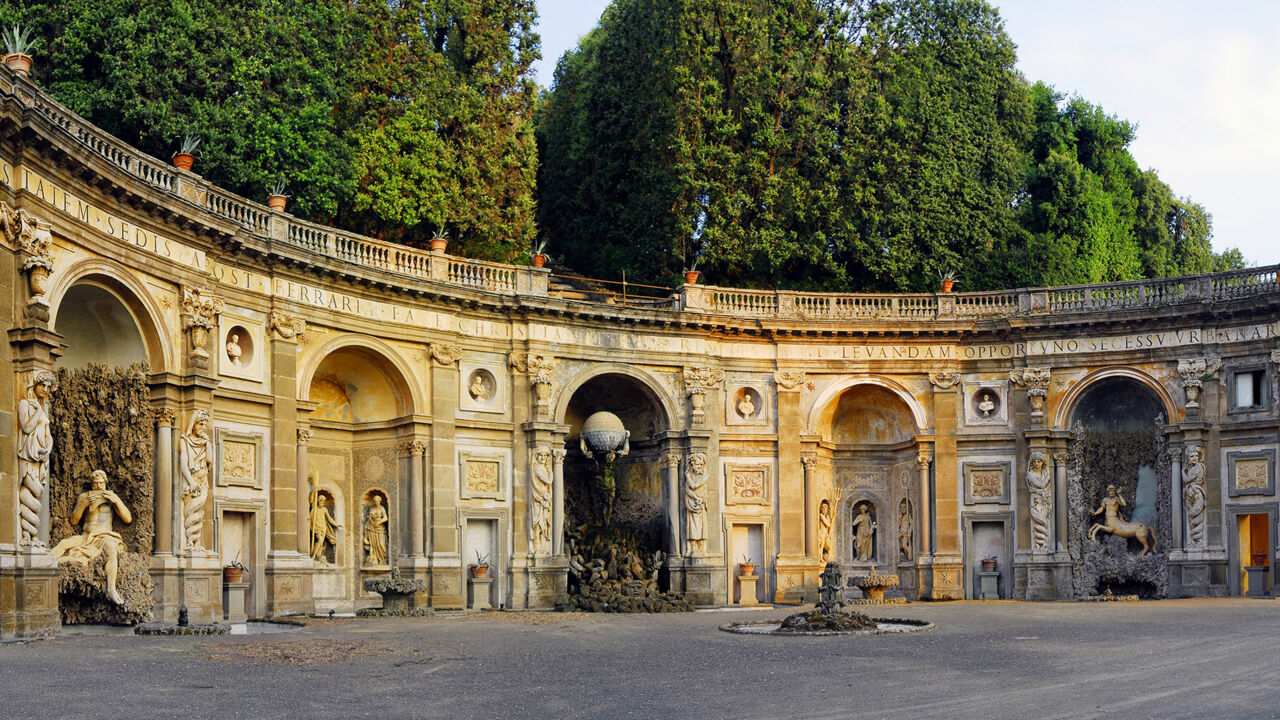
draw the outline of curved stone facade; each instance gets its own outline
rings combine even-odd
[[[546,270],[479,262],[395,246],[304,222],[235,196],[108,137],[9,72],[0,70],[0,200],[3,204],[0,311],[9,323],[9,345],[0,362],[15,381],[0,389],[0,432],[14,449],[24,441],[21,403],[36,372],[91,363],[149,363],[156,455],[156,540],[151,558],[158,619],[172,620],[185,604],[196,621],[221,614],[222,566],[238,556],[249,567],[248,614],[266,615],[378,605],[361,583],[392,569],[428,581],[420,600],[440,609],[477,604],[476,591],[507,608],[553,607],[566,591],[565,499],[581,461],[576,433],[587,415],[605,408],[619,415],[631,434],[631,451],[619,464],[620,482],[662,517],[667,586],[701,604],[743,602],[735,566],[745,555],[757,565],[759,601],[812,600],[825,557],[853,572],[896,572],[910,598],[1073,596],[1068,512],[1076,468],[1070,456],[1072,426],[1102,416],[1154,428],[1169,459],[1155,465],[1171,492],[1171,536],[1157,542],[1172,594],[1227,594],[1272,575],[1275,539],[1276,375],[1280,297],[1275,268],[1121,284],[984,293],[897,295],[769,292],[686,285],[661,302],[572,290],[554,282]],[[40,544],[22,543],[21,453],[0,456],[0,631],[6,637],[38,635],[57,624],[57,566]],[[207,411],[211,463],[201,528],[191,530],[180,448],[195,412]],[[386,559],[364,530],[372,506],[386,507]],[[477,554],[489,556],[491,583],[481,588],[466,573]],[[980,559],[996,557],[995,579],[980,577]],[[690,491],[706,503],[703,516],[690,511]],[[332,519],[317,530],[318,503]],[[1160,418],[1134,415],[1155,406]],[[1186,460],[1193,445],[1203,463]]]

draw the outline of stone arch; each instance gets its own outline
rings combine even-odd
[[[180,365],[174,355],[175,351],[163,322],[164,312],[132,271],[119,263],[105,258],[91,258],[74,263],[64,270],[55,274],[53,284],[48,294],[53,309],[51,328],[57,333],[61,310],[69,294],[79,287],[93,288],[113,298],[126,310],[138,335],[148,363],[153,372],[165,372]]]
[[[413,382],[414,376],[410,367],[396,350],[383,341],[370,336],[357,334],[344,334],[329,341],[315,351],[299,374],[299,391],[308,400],[316,400],[310,396],[317,374],[329,359],[342,354],[363,360],[384,381],[395,396],[395,408],[390,417],[378,419],[390,419],[416,414],[428,406],[417,383]]]
[[[930,426],[926,410],[908,390],[896,381],[878,376],[844,377],[824,390],[815,398],[806,418],[806,427],[809,432],[819,432],[822,415],[833,411],[841,396],[849,390],[862,385],[876,386],[891,392],[905,403],[915,424],[915,434],[925,434]]]
[[[1151,391],[1163,407],[1166,420],[1172,422],[1178,419],[1178,405],[1163,384],[1147,373],[1136,368],[1125,366],[1098,369],[1091,372],[1070,388],[1058,403],[1053,420],[1053,427],[1066,428],[1080,400],[1101,381],[1118,378],[1134,381]]]
[[[606,363],[593,366],[577,375],[564,386],[558,397],[554,416],[557,423],[564,423],[572,400],[576,392],[591,380],[610,375],[623,376],[636,382],[647,394],[656,407],[664,415],[665,426],[661,430],[675,429],[680,417],[677,402],[657,378],[648,372],[629,365],[613,363]]]

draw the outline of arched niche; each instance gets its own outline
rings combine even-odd
[[[395,364],[384,355],[370,348],[358,346],[344,346],[331,351],[323,357],[310,377],[307,398],[318,405],[312,414],[313,421],[357,424],[391,420],[413,414],[413,398],[408,382]]]
[[[92,281],[81,281],[70,287],[62,296],[53,319],[53,327],[63,338],[66,349],[59,361],[60,366],[72,369],[81,369],[94,362],[114,367],[146,362],[156,367],[136,315],[121,297],[120,291]]]
[[[827,441],[843,445],[895,445],[912,440],[915,436],[916,426],[910,409],[900,397],[889,389],[876,385],[865,384],[852,387],[840,394],[819,417],[819,430]]]
[[[1165,404],[1152,388],[1132,376],[1114,375],[1095,380],[1083,388],[1073,403],[1067,425],[1072,428],[1079,424],[1086,428],[1104,431],[1145,429],[1155,425],[1158,416],[1169,417]]]

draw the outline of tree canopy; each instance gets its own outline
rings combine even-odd
[[[538,189],[539,225],[568,263],[584,272],[666,282],[697,261],[717,284],[856,290],[928,290],[936,287],[935,273],[955,270],[967,289],[1118,280],[1198,272],[1239,263],[1239,253],[1212,254],[1209,213],[1189,200],[1177,198],[1153,171],[1140,171],[1128,151],[1135,128],[1079,98],[1065,98],[1044,84],[1032,85],[1015,70],[1016,51],[995,9],[978,0],[616,0],[578,47],[561,58],[537,126],[541,161]]]

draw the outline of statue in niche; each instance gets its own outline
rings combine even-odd
[[[117,590],[118,558],[126,549],[123,538],[113,530],[113,518],[118,517],[123,524],[130,524],[132,520],[131,512],[114,492],[107,489],[107,476],[103,470],[94,470],[92,474],[92,489],[81,493],[77,498],[70,520],[72,525],[79,525],[83,517],[82,534],[69,537],[56,544],[52,552],[59,561],[89,565],[100,555],[106,555],[107,597],[116,605],[124,605],[123,600]]]
[[[820,556],[823,561],[828,561],[832,554],[832,542],[833,526],[830,500],[825,498],[820,501],[818,516],[818,537]]]
[[[705,547],[706,535],[706,519],[707,511],[706,502],[703,496],[706,484],[705,454],[701,453],[694,453],[689,456],[687,463],[685,491],[684,495],[685,501],[686,527],[687,532],[686,555],[691,556],[702,553]]]
[[[862,562],[866,562],[872,559],[874,540],[876,525],[874,518],[870,513],[871,503],[867,502],[858,503],[858,514],[851,523],[854,530],[854,548],[857,559]]]
[[[531,474],[530,492],[531,496],[530,511],[530,536],[533,553],[549,553],[551,544],[551,521],[553,482],[551,452],[548,447],[540,446],[535,449]]]
[[[753,401],[750,393],[744,390],[742,396],[737,405],[737,409],[740,415],[744,418],[749,418],[756,412],[756,407]]]
[[[204,409],[193,412],[186,431],[179,439],[179,463],[183,486],[180,499],[183,514],[182,533],[182,545],[184,550],[192,554],[204,552],[202,536],[206,500],[209,490],[209,479],[211,468],[211,458],[208,428],[210,414]]]
[[[310,547],[312,560],[323,563],[328,563],[327,550],[333,547],[336,558],[336,551],[337,531],[343,526],[331,513],[328,507],[329,499],[328,494],[313,490],[311,496],[310,530],[311,540]]]
[[[388,564],[388,516],[381,494],[375,493],[371,496],[372,504],[367,510],[363,535],[363,545],[366,565],[373,566],[383,566]]]
[[[230,335],[226,345],[226,353],[232,365],[237,368],[241,367],[242,349],[238,341],[239,335],[234,333]]]
[[[1100,505],[1091,515],[1105,514],[1105,523],[1095,523],[1090,529],[1089,538],[1096,541],[1097,532],[1101,530],[1123,538],[1136,538],[1142,546],[1139,556],[1146,555],[1149,551],[1154,550],[1157,542],[1154,530],[1140,523],[1126,522],[1120,510],[1128,505],[1114,485],[1107,485],[1107,493]]]
[[[478,401],[483,401],[487,399],[488,391],[481,373],[477,372],[472,374],[469,390],[471,397]]]
[[[898,525],[898,539],[899,551],[902,558],[908,561],[913,560],[913,531],[910,501],[904,497],[899,504]]]
[[[34,372],[27,385],[25,396],[18,403],[19,437],[18,443],[19,505],[18,503],[21,544],[44,547],[43,510],[49,478],[49,458],[53,445],[48,408],[49,396],[57,387],[56,377],[46,369]]]
[[[1038,450],[1031,453],[1026,478],[1030,496],[1029,500],[1033,546],[1036,550],[1047,550],[1049,545],[1049,523],[1053,513],[1053,500],[1051,486],[1051,474],[1045,454]]]
[[[1205,469],[1202,450],[1199,446],[1191,445],[1186,448],[1186,461],[1182,471],[1182,478],[1189,544],[1196,547],[1202,547],[1204,543],[1204,536],[1207,514],[1207,496],[1204,479]]]

